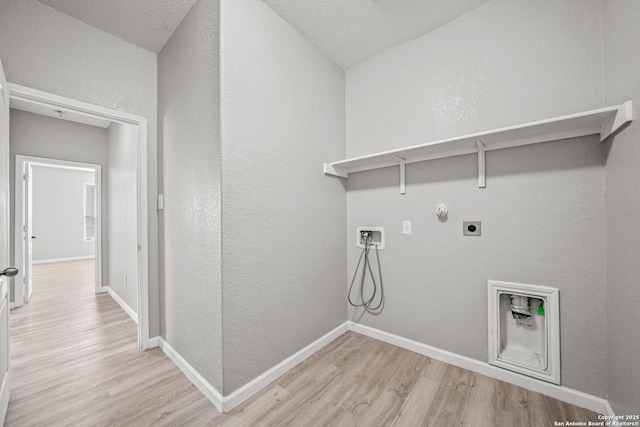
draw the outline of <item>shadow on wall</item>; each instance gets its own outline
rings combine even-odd
[[[624,124],[613,133],[603,142],[605,161],[607,160],[612,146],[615,142],[617,135],[621,133],[632,124],[632,122],[628,122]]]

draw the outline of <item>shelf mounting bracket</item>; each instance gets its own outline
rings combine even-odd
[[[612,134],[616,132],[621,126],[630,121],[633,120],[633,100],[627,101],[619,107],[615,115],[613,115],[609,118],[604,121],[601,126],[600,137],[600,141],[603,142]]]
[[[486,188],[486,182],[485,159],[485,146],[483,142],[477,137],[476,141],[478,157],[478,184],[479,188]]]
[[[393,156],[399,161],[400,171],[400,194],[402,195],[406,194],[406,159],[398,156]]]
[[[324,163],[324,167],[323,170],[324,174],[340,177],[344,178],[348,178],[348,172],[342,168],[333,165],[329,163]]]

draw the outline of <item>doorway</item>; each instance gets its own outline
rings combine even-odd
[[[134,174],[135,187],[133,197],[135,208],[135,229],[133,233],[134,245],[134,253],[129,257],[135,265],[132,275],[136,278],[137,298],[135,306],[137,310],[138,349],[150,348],[149,335],[148,269],[147,192],[147,119],[142,117],[101,107],[18,85],[9,82],[8,86],[11,103],[19,103],[32,109],[39,110],[43,109],[83,120],[105,120],[117,125],[128,125],[133,127],[133,135],[129,144],[133,150]],[[101,286],[100,275],[96,267],[96,290],[105,291]],[[16,235],[16,243],[22,234],[21,230]],[[20,256],[24,251],[16,251],[16,257]],[[96,254],[100,249],[100,245],[96,245]],[[125,275],[125,285],[127,279]]]
[[[14,280],[14,291],[12,307],[21,307],[31,299],[33,288],[33,263],[50,263],[95,258],[95,268],[94,285],[96,293],[103,292],[102,285],[102,191],[101,166],[61,160],[17,155],[15,170],[15,263],[21,270]],[[34,256],[34,244],[38,250]]]

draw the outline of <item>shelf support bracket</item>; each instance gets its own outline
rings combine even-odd
[[[478,157],[478,184],[479,188],[486,188],[486,182],[485,159],[485,146],[483,142],[478,138],[476,141]]]
[[[406,194],[406,159],[394,155],[395,158],[399,161],[400,171],[400,194],[402,195]]]
[[[333,165],[329,163],[324,163],[323,168],[323,170],[324,174],[329,175],[345,178],[348,178],[348,172],[342,168]]]
[[[601,126],[600,137],[600,141],[604,142],[607,137],[614,133],[623,125],[628,122],[633,120],[633,101],[629,100],[620,106],[614,115],[604,121]]]

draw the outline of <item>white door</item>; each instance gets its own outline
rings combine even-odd
[[[23,275],[25,287],[23,291],[24,302],[29,302],[32,294],[32,286],[33,242],[35,238],[33,234],[33,169],[31,163],[27,162],[25,164],[24,183],[25,195],[24,199],[25,203],[23,227],[23,234],[25,242],[23,246],[25,249],[23,271]]]
[[[0,152],[0,384],[0,422],[4,423],[9,401],[9,320],[8,285],[7,276],[14,276],[18,271],[9,267],[9,135],[9,101],[7,84],[1,62],[0,63]]]

